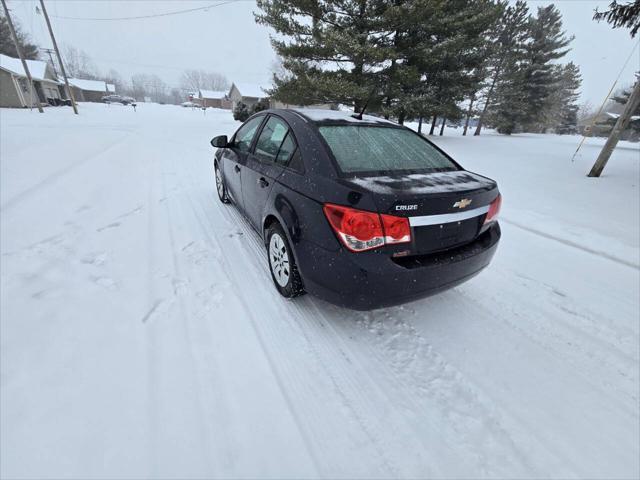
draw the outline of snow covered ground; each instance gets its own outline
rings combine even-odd
[[[453,129],[433,139],[469,169],[498,179],[504,197],[502,242],[492,266],[472,281],[441,295],[402,306],[366,313],[343,310],[309,296],[285,302],[272,287],[261,242],[232,206],[222,206],[215,197],[209,138],[233,132],[237,125],[228,112],[142,104],[135,113],[130,107],[81,104],[79,117],[64,108],[35,112],[0,109],[1,317],[0,477],[5,478],[163,478],[247,477],[627,478],[639,477],[640,155],[638,145],[620,144],[600,180],[585,177],[603,141],[591,138],[573,164],[570,159],[580,138],[536,135],[463,137]]]

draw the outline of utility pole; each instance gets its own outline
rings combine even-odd
[[[27,64],[22,52],[10,15],[9,10],[6,4],[6,0],[1,0],[6,16],[13,40],[15,44],[16,50],[21,61],[30,86],[32,99],[33,97],[33,93],[35,89],[35,86],[32,78]],[[45,113],[40,103],[40,101],[38,98],[37,105],[38,111],[41,113]],[[31,103],[33,104],[33,100]],[[37,97],[37,91],[36,94]]]
[[[628,125],[633,113],[640,104],[640,79],[638,79],[635,84],[634,88],[626,103],[624,110],[618,119],[596,161],[588,175],[590,177],[599,177],[601,174],[618,142],[622,133]]]
[[[63,62],[61,58],[60,54],[51,25],[44,3],[44,0],[40,0],[41,5],[43,14],[45,18],[46,22],[52,41],[53,45],[58,61],[65,83],[68,94],[72,104],[73,109],[75,114],[78,114],[78,112],[74,97],[68,81]],[[4,4],[5,0],[2,0]]]
[[[51,64],[52,67],[56,76],[56,78],[58,78],[58,74],[55,63],[52,56],[53,50],[48,48],[42,48],[41,50],[48,54]]]

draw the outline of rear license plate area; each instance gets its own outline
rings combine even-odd
[[[458,222],[454,222],[418,227],[414,228],[415,242],[416,251],[421,253],[441,251],[461,245],[472,241],[477,235],[479,231],[479,223],[477,219],[471,219]]]
[[[440,224],[438,230],[438,238],[441,243],[456,243],[459,239],[461,237],[462,229],[460,222],[453,222],[455,223]]]

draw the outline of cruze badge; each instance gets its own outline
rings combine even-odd
[[[399,205],[395,206],[395,210],[397,211],[416,210],[417,210],[418,206],[419,205],[415,204],[413,205]]]
[[[472,199],[468,199],[464,198],[466,199],[461,199],[461,200],[454,203],[453,206],[455,208],[459,208],[461,209],[466,207],[472,203]]]

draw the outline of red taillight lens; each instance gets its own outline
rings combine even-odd
[[[408,219],[389,215],[380,215],[373,212],[369,212],[332,204],[326,204],[323,209],[330,224],[345,246],[349,249],[357,252],[377,248],[385,244],[408,242],[412,239]]]
[[[381,218],[385,235],[385,243],[400,243],[409,242],[411,239],[411,232],[408,218],[381,214]]]
[[[486,224],[496,220],[500,211],[501,207],[502,199],[500,193],[493,202],[491,202],[488,213],[487,213],[484,224]]]

